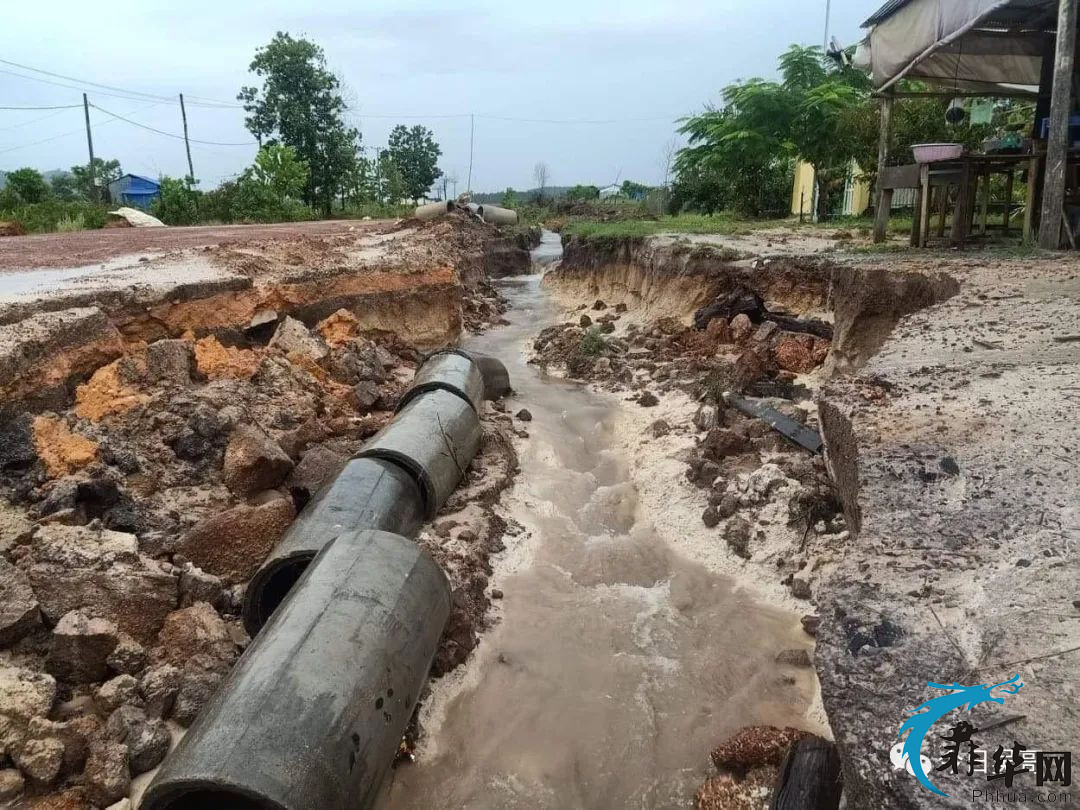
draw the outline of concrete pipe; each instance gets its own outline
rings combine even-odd
[[[255,636],[286,597],[318,552],[340,534],[361,529],[377,529],[409,537],[414,536],[424,519],[422,494],[415,478],[403,468],[388,461],[364,458],[351,460],[328,486],[322,488],[296,519],[278,545],[256,573],[246,588],[243,609],[244,626],[251,637]]]
[[[516,224],[518,221],[518,215],[516,211],[509,209],[491,205],[483,205],[479,207],[477,212],[485,222],[498,225],[505,225]]]
[[[503,363],[495,357],[477,352],[454,348],[440,350],[433,354],[456,354],[470,359],[477,365],[484,383],[484,398],[490,401],[499,400],[511,394],[512,390],[508,371]]]
[[[478,414],[482,413],[485,386],[483,377],[477,364],[467,354],[454,352],[438,352],[428,357],[416,374],[411,386],[401,399],[398,406],[399,412],[418,396],[430,390],[445,390],[458,396],[470,404]]]
[[[397,753],[402,736],[425,682],[450,610],[450,590],[445,575],[423,549],[403,537],[370,529],[337,536],[314,560],[289,596],[248,650],[153,779],[140,805],[142,810],[359,810],[370,808]]]
[[[417,207],[414,215],[417,219],[426,220],[434,219],[446,215],[454,210],[455,204],[450,200],[445,202],[439,202],[422,205]]]
[[[426,519],[433,519],[457,485],[479,448],[481,433],[478,415],[471,405],[462,398],[445,390],[430,390],[415,398],[358,453],[358,457],[383,459],[397,464],[409,471],[420,484]]]

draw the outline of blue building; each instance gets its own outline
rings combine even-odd
[[[144,209],[148,209],[152,201],[160,195],[160,184],[156,181],[145,177],[132,174],[126,174],[109,184],[110,198],[115,205],[124,205]]]

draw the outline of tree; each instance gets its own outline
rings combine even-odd
[[[100,189],[107,189],[108,185],[123,176],[120,162],[116,160],[107,160],[95,157],[93,164],[94,170],[92,183],[88,164],[72,166],[71,173],[74,178],[74,183],[80,195],[86,199],[95,200],[101,199]]]
[[[777,168],[798,157],[814,166],[821,210],[828,210],[829,190],[847,175],[852,160],[861,152],[862,141],[848,124],[853,110],[869,104],[870,79],[860,71],[824,58],[820,48],[793,46],[779,59],[781,82],[753,79],[725,87],[722,108],[708,108],[702,114],[684,119],[680,132],[689,138],[690,146],[680,151],[675,163],[678,173],[718,174],[733,193],[753,195],[764,179],[776,176]],[[735,199],[736,207],[754,208],[745,201]]]
[[[397,164],[387,151],[381,151],[376,162],[375,174],[376,188],[376,198],[383,204],[397,204],[401,202],[407,193],[405,181]]]
[[[565,195],[568,200],[575,201],[585,201],[599,198],[599,188],[594,185],[584,185],[578,184],[569,189]]]
[[[432,132],[425,127],[418,125],[408,128],[403,125],[398,125],[391,131],[388,142],[388,151],[391,158],[397,166],[404,183],[406,195],[414,201],[424,197],[434,183],[443,173],[437,166],[438,159],[442,154],[439,145],[435,142]]]
[[[260,149],[256,156],[253,166],[249,170],[251,179],[264,185],[273,191],[281,203],[288,198],[298,198],[307,185],[310,173],[307,164],[297,156],[294,148],[277,144],[271,144]]]
[[[643,200],[649,190],[648,186],[633,181],[625,180],[621,185],[620,189],[622,194],[628,198],[634,200]]]
[[[292,147],[310,169],[303,195],[308,204],[321,206],[324,215],[329,216],[333,200],[355,162],[360,133],[357,129],[345,126],[342,116],[346,106],[340,92],[340,81],[327,69],[323,49],[306,39],[295,39],[286,33],[278,32],[268,45],[258,49],[249,67],[250,71],[263,79],[262,88],[244,86],[238,96],[248,114],[244,123],[261,145],[279,143]]]
[[[541,161],[536,163],[534,167],[534,178],[537,184],[538,192],[538,200],[541,204],[544,199],[544,193],[546,189],[549,178],[549,169],[546,163]]]
[[[68,202],[77,200],[80,196],[79,191],[74,175],[69,172],[59,172],[51,178],[50,183],[52,194],[55,198],[61,201]]]
[[[28,204],[40,203],[50,195],[50,188],[41,173],[32,168],[26,167],[8,173],[6,177],[7,186],[20,202]]]

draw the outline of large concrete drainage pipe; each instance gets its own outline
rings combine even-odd
[[[423,500],[417,480],[402,467],[389,461],[363,458],[351,460],[328,486],[324,487],[299,515],[281,541],[248,584],[243,607],[243,621],[250,636],[255,637],[319,551],[340,534],[362,528],[382,530],[408,537],[413,537],[423,522]]]
[[[424,392],[406,405],[393,420],[365,445],[357,457],[382,459],[401,465],[418,481],[423,499],[425,519],[432,519],[456,487],[479,447],[481,436],[479,418],[472,405],[460,396],[445,390],[438,389]]]
[[[485,382],[479,367],[469,356],[462,353],[439,352],[428,357],[416,374],[411,386],[402,397],[398,406],[398,413],[420,395],[432,390],[445,390],[458,396],[470,404],[479,415],[482,411],[485,394]]]
[[[432,353],[431,358],[443,354],[453,354],[470,359],[476,364],[484,383],[484,398],[490,401],[502,399],[512,393],[509,374],[504,364],[495,357],[477,352],[455,348],[451,348]]]
[[[365,530],[337,535],[310,564],[289,597],[276,612],[154,778],[141,803],[142,810],[207,810],[211,808],[253,808],[281,810],[360,810],[371,807],[393,759],[426,678],[450,610],[450,588],[439,566],[414,542],[387,532]]]
[[[513,210],[497,206],[487,204],[478,206],[476,212],[484,221],[492,224],[501,225],[516,224],[518,221],[518,214]]]
[[[414,216],[418,219],[423,220],[429,220],[444,216],[454,210],[455,206],[454,201],[448,201],[444,202],[437,202],[418,206],[415,210]]]

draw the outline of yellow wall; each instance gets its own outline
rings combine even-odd
[[[791,213],[797,216],[801,211],[808,217],[812,214],[813,206],[813,192],[815,173],[811,165],[804,162],[798,162],[795,168],[792,198]]]

